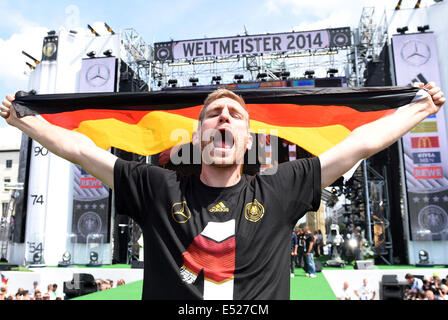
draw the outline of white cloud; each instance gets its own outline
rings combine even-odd
[[[0,81],[2,84],[4,90],[13,90],[26,89],[28,85],[28,76],[24,73],[31,70],[26,65],[26,61],[34,65],[35,65],[33,61],[22,54],[22,50],[39,60],[41,59],[41,54],[42,42],[44,37],[48,31],[48,29],[44,27],[28,26],[21,29],[19,33],[15,33],[8,39],[0,39]],[[0,92],[0,94],[5,94],[9,92]]]

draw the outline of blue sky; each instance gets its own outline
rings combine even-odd
[[[348,0],[344,1],[326,0],[305,1],[301,0],[233,0],[217,1],[195,0],[148,1],[138,0],[116,1],[93,0],[67,1],[41,0],[37,1],[23,0],[0,0],[0,96],[3,100],[5,94],[15,92],[26,87],[28,70],[25,64],[26,59],[21,53],[22,49],[39,59],[43,36],[50,30],[57,30],[62,26],[67,28],[84,27],[97,21],[106,22],[117,32],[125,28],[133,28],[149,43],[162,41],[194,39],[200,38],[242,35],[245,29],[251,34],[255,34],[311,30],[330,27],[357,27],[363,7],[376,7],[376,13],[381,14],[385,8],[393,9],[398,1],[392,0]],[[412,8],[415,4],[416,0],[404,0],[402,7]],[[422,1],[422,6],[429,5],[434,1]],[[0,120],[0,127],[4,124]]]

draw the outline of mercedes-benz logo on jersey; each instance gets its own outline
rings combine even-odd
[[[436,234],[443,232],[447,228],[448,224],[448,215],[445,210],[440,207],[436,205],[428,205],[421,210],[418,215],[418,220],[419,224],[422,229],[431,231],[431,233]]]
[[[79,219],[77,224],[78,232],[86,237],[90,234],[93,233],[99,233],[101,232],[102,224],[101,217],[95,212],[89,211],[84,213],[83,213]]]
[[[264,215],[264,208],[262,204],[260,204],[255,198],[254,202],[253,202],[246,204],[244,212],[245,213],[245,217],[248,221],[253,222],[258,222]]]
[[[400,54],[403,60],[410,65],[415,66],[420,66],[428,62],[431,57],[431,52],[429,46],[425,43],[419,40],[410,40],[406,41],[401,49]]]
[[[178,223],[184,223],[188,221],[191,217],[191,213],[187,205],[186,201],[181,201],[183,202],[178,202],[173,204],[171,211],[173,219]]]

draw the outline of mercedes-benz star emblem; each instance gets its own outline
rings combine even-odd
[[[404,61],[410,65],[415,66],[419,66],[427,63],[431,56],[431,52],[429,46],[425,43],[419,40],[410,40],[405,42],[401,50],[401,56]]]
[[[86,80],[91,86],[96,87],[100,87],[106,84],[108,81],[110,77],[110,72],[106,65],[100,64],[93,64],[87,71],[86,76]]]

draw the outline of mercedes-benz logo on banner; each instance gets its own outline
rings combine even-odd
[[[329,29],[330,35],[330,47],[334,48],[335,47],[343,47],[350,46],[351,44],[351,35],[350,28],[346,27],[342,28],[339,28]]]
[[[425,207],[419,212],[418,217],[418,221],[421,228],[425,230],[429,230],[431,233],[436,234],[443,232],[447,228],[448,224],[448,215],[445,210],[438,206],[434,205],[430,205]]]
[[[419,40],[410,40],[406,41],[401,49],[400,54],[403,60],[408,64],[414,66],[420,66],[428,62],[431,57],[431,52],[429,46],[425,43]]]
[[[155,60],[158,60],[163,62],[167,60],[173,60],[173,51],[172,53],[173,42],[163,42],[159,43],[155,43],[154,46],[154,50]]]

